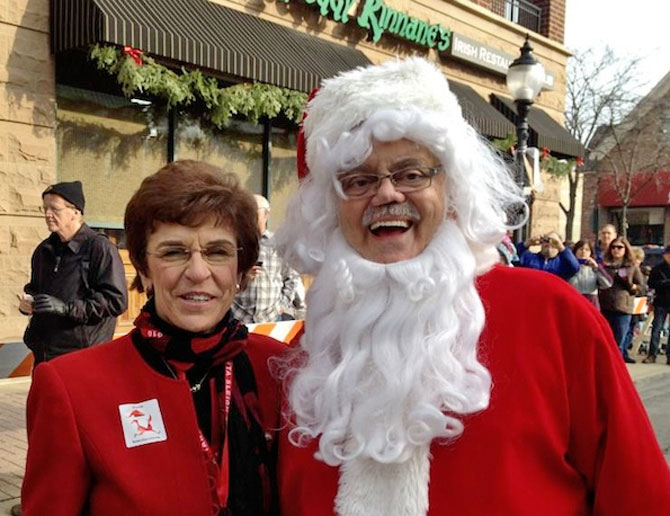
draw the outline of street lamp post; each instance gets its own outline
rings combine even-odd
[[[517,139],[515,182],[522,189],[527,186],[526,176],[523,157],[527,149],[529,135],[528,116],[530,108],[540,91],[545,79],[545,70],[533,55],[529,40],[529,35],[527,34],[523,45],[520,49],[521,55],[510,64],[506,77],[507,87],[515,103],[517,110],[517,119],[516,123]],[[523,239],[523,229],[519,227],[515,232],[514,238],[517,243]]]

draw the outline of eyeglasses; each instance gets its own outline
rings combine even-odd
[[[610,245],[611,249],[618,249],[620,250],[625,249],[625,246],[623,245],[618,244],[614,245]]]
[[[64,207],[60,207],[42,206],[41,205],[39,209],[42,214],[47,214],[45,213],[50,212],[54,214],[58,214],[62,212],[66,209],[76,209],[74,206],[66,205]]]
[[[199,252],[203,260],[210,265],[215,266],[219,266],[227,264],[235,257],[237,253],[243,249],[242,247],[234,247],[230,245],[215,245],[202,249],[197,249],[193,250],[184,246],[174,246],[164,247],[155,252],[151,252],[147,251],[146,254],[154,256],[160,261],[168,265],[184,265],[188,263],[194,253]]]
[[[419,166],[414,166],[399,170],[389,174],[382,175],[358,173],[344,173],[336,178],[335,184],[338,191],[344,198],[351,199],[357,199],[374,196],[380,187],[383,180],[388,178],[397,190],[404,193],[412,192],[424,189],[430,187],[433,178],[442,168],[441,164],[435,167]]]

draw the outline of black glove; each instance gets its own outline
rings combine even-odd
[[[64,316],[68,315],[70,312],[70,304],[63,301],[53,296],[46,294],[38,294],[34,296],[33,313],[42,314],[54,314]]]

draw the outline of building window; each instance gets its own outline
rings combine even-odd
[[[650,208],[629,208],[627,213],[628,229],[627,231],[628,239],[632,245],[640,246],[652,244],[655,245],[664,245],[664,221],[665,209],[660,207],[652,207]],[[622,210],[618,209],[611,212],[615,219],[615,223],[618,227],[622,227]]]
[[[293,125],[285,124],[281,127],[273,126],[270,133],[270,149],[269,182],[269,197],[272,207],[272,211],[269,223],[270,229],[275,230],[283,220],[291,194],[297,191],[299,186],[297,171],[296,153],[297,131]]]
[[[179,117],[176,124],[175,147],[175,159],[191,159],[207,162],[237,175],[247,190],[254,193],[262,193],[263,129],[262,124],[254,124],[245,121],[231,120],[229,126],[224,129],[220,130],[192,115],[187,114]]]
[[[57,181],[81,180],[86,200],[85,219],[91,227],[106,229],[122,229],[124,212],[126,204],[143,179],[167,163],[167,117],[164,108],[145,101],[133,102],[123,97],[62,85],[57,86]]]
[[[289,196],[299,188],[296,167],[296,147],[297,127],[286,120],[279,120],[266,132],[263,123],[255,124],[240,120],[231,120],[227,127],[219,129],[194,114],[174,112],[175,123],[170,125],[168,112],[163,105],[143,99],[130,99],[112,94],[65,85],[57,85],[57,181],[82,180],[86,201],[85,218],[89,226],[108,235],[119,247],[124,248],[123,220],[126,204],[143,179],[169,162],[169,143],[174,140],[174,158],[205,161],[237,175],[245,188],[252,193],[262,193],[265,185],[273,208],[271,227],[276,228],[283,220]],[[268,176],[264,178],[264,140],[269,137],[268,154]]]
[[[491,9],[494,13],[498,14],[506,19],[531,30],[539,33],[541,25],[541,9],[532,3],[525,0],[492,0],[491,5]]]

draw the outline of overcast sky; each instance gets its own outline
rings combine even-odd
[[[566,11],[565,45],[571,49],[601,48],[608,45],[621,57],[644,57],[639,69],[646,83],[638,93],[645,94],[666,74],[670,71],[670,3],[666,0],[567,0]]]

